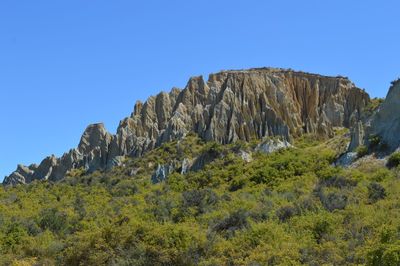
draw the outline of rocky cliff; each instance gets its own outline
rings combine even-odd
[[[371,146],[371,137],[375,137],[380,143],[387,152],[392,152],[400,147],[400,79],[393,82],[390,88],[385,100],[374,115],[372,117],[365,127],[365,131],[363,134],[364,138],[364,142],[367,146]]]
[[[29,167],[19,166],[17,170],[5,179],[4,184],[27,183],[37,179],[43,179],[56,181],[62,179],[69,170],[83,167],[88,171],[103,170],[119,164],[124,156],[137,157],[165,142],[182,138],[189,133],[194,133],[206,140],[213,140],[223,144],[234,142],[238,140],[248,141],[252,139],[259,139],[270,136],[279,136],[286,141],[305,133],[310,133],[328,137],[332,135],[334,127],[349,127],[359,120],[362,109],[369,101],[368,94],[354,86],[352,82],[343,77],[330,77],[282,69],[262,68],[236,71],[224,71],[210,75],[206,83],[201,76],[191,78],[183,90],[175,88],[168,93],[163,92],[148,99],[145,103],[137,102],[131,115],[121,121],[116,134],[112,135],[106,131],[103,124],[90,125],[85,131],[77,148],[71,150],[60,158],[50,157],[43,160],[39,166],[33,165]]]

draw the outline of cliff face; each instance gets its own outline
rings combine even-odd
[[[393,152],[400,147],[400,79],[392,83],[392,84],[385,100],[379,108],[377,112],[372,116],[370,123],[366,126],[365,133],[365,138],[364,142],[368,145],[368,138],[373,135],[378,136],[382,144],[386,146],[389,152]]]
[[[333,127],[349,127],[359,119],[362,109],[369,101],[369,95],[357,88],[348,79],[341,77],[330,77],[279,69],[264,68],[236,71],[225,71],[210,75],[208,82],[204,81],[202,77],[192,77],[183,91],[175,88],[168,93],[163,92],[148,99],[145,103],[137,102],[131,115],[121,121],[116,134],[112,135],[106,131],[103,124],[90,125],[85,131],[77,148],[69,151],[60,158],[48,157],[38,166],[33,165],[29,167],[19,166],[17,170],[5,179],[4,184],[26,183],[36,179],[61,180],[70,169],[83,167],[89,171],[104,170],[120,163],[122,156],[139,156],[165,142],[182,138],[191,131],[206,140],[213,140],[224,144],[239,140],[248,141],[255,138],[260,139],[267,136],[279,136],[288,141],[295,137],[305,133],[312,133],[327,137],[331,136]]]

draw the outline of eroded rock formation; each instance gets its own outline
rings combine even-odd
[[[236,71],[225,71],[210,75],[207,83],[201,76],[191,78],[184,90],[174,88],[168,93],[163,92],[148,99],[145,103],[137,102],[131,115],[121,121],[115,136],[108,133],[102,124],[91,125],[85,130],[78,148],[70,151],[60,158],[48,157],[37,167],[26,169],[20,167],[4,180],[5,184],[27,183],[37,179],[61,180],[70,169],[83,167],[89,171],[107,169],[119,163],[121,156],[137,157],[165,142],[182,138],[191,131],[206,140],[212,140],[225,144],[240,140],[247,141],[271,136],[280,136],[284,142],[305,133],[310,133],[328,137],[333,134],[333,127],[349,127],[358,120],[362,109],[369,101],[368,94],[357,88],[345,77],[330,77],[282,69],[262,68]]]
[[[365,132],[365,139],[364,141],[368,147],[370,136],[376,136],[385,147],[388,152],[392,152],[400,147],[400,79],[393,82],[390,88],[385,100],[371,119],[370,123],[366,125]]]

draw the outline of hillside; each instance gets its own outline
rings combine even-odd
[[[81,170],[72,171],[63,181],[56,183],[44,181],[0,189],[0,211],[1,215],[0,236],[1,263],[5,265],[22,263],[44,265],[280,265],[298,264],[319,265],[326,263],[340,265],[355,265],[368,263],[372,265],[389,265],[398,256],[400,248],[398,225],[400,221],[398,206],[400,191],[400,172],[396,168],[388,170],[379,162],[361,164],[357,167],[348,169],[333,167],[332,163],[349,141],[345,130],[339,130],[333,139],[326,141],[316,141],[314,137],[309,135],[295,140],[295,147],[269,154],[255,152],[258,142],[221,145],[214,142],[206,143],[192,135],[179,142],[170,142],[140,158],[126,160],[123,165],[104,173],[96,172],[86,176]],[[195,158],[200,154],[207,154],[212,160],[201,170],[182,175],[182,169],[171,174],[165,182],[153,184],[149,178],[154,164],[164,164],[171,161]],[[251,158],[242,156],[243,152],[251,154]]]
[[[302,264],[319,265],[326,263],[334,265],[395,265],[400,251],[399,231],[400,215],[398,204],[400,195],[399,168],[387,169],[379,161],[362,164],[354,168],[345,169],[332,166],[333,161],[346,147],[349,140],[346,130],[338,130],[334,138],[326,141],[318,141],[312,134],[296,139],[294,147],[267,154],[257,150],[259,142],[222,145],[212,142],[206,143],[197,137],[190,135],[182,141],[167,143],[140,158],[124,160],[123,166],[116,167],[108,172],[95,172],[86,176],[82,170],[72,171],[63,181],[56,183],[44,181],[12,187],[5,187],[0,190],[0,211],[1,215],[0,236],[1,263],[20,265],[294,265]],[[155,184],[151,182],[152,167],[157,164],[162,165],[171,161],[196,158],[201,154],[208,154],[209,162],[203,169],[183,175],[181,169],[171,174],[166,181]]]
[[[368,94],[343,77],[329,77],[283,69],[262,68],[236,71],[225,71],[210,75],[207,83],[200,77],[191,78],[183,90],[177,89],[151,97],[144,103],[137,103],[131,116],[122,120],[115,136],[108,132],[102,123],[88,125],[78,146],[58,158],[50,155],[38,165],[20,166],[6,178],[0,189],[0,265],[295,265],[400,265],[400,149],[399,145],[400,81],[393,81],[386,99],[370,99]]]

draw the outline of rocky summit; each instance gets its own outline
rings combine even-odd
[[[124,156],[138,157],[166,142],[182,139],[188,134],[192,133],[207,141],[215,141],[222,144],[228,144],[239,140],[246,141],[268,137],[279,137],[282,141],[290,143],[293,138],[306,133],[316,134],[322,137],[332,137],[334,127],[352,127],[359,122],[363,108],[371,101],[368,94],[354,85],[350,80],[344,77],[330,77],[289,70],[268,68],[231,71],[224,71],[210,75],[207,82],[200,76],[191,78],[184,89],[173,88],[169,93],[162,92],[149,98],[145,103],[137,102],[131,115],[121,121],[115,135],[110,134],[101,123],[88,126],[83,135],[77,148],[71,150],[59,158],[52,156],[45,158],[40,164],[27,167],[19,165],[16,171],[4,179],[4,184],[13,184],[28,183],[34,180],[46,180],[55,181],[63,179],[66,173],[73,169],[83,168],[89,172],[109,169],[123,161]],[[398,112],[392,110],[399,107],[399,97],[394,97],[383,106],[373,123],[373,131],[378,129],[388,132],[385,122],[388,116],[398,121]],[[389,94],[399,94],[399,87],[396,83]],[[391,140],[395,131],[383,135],[386,139]]]

